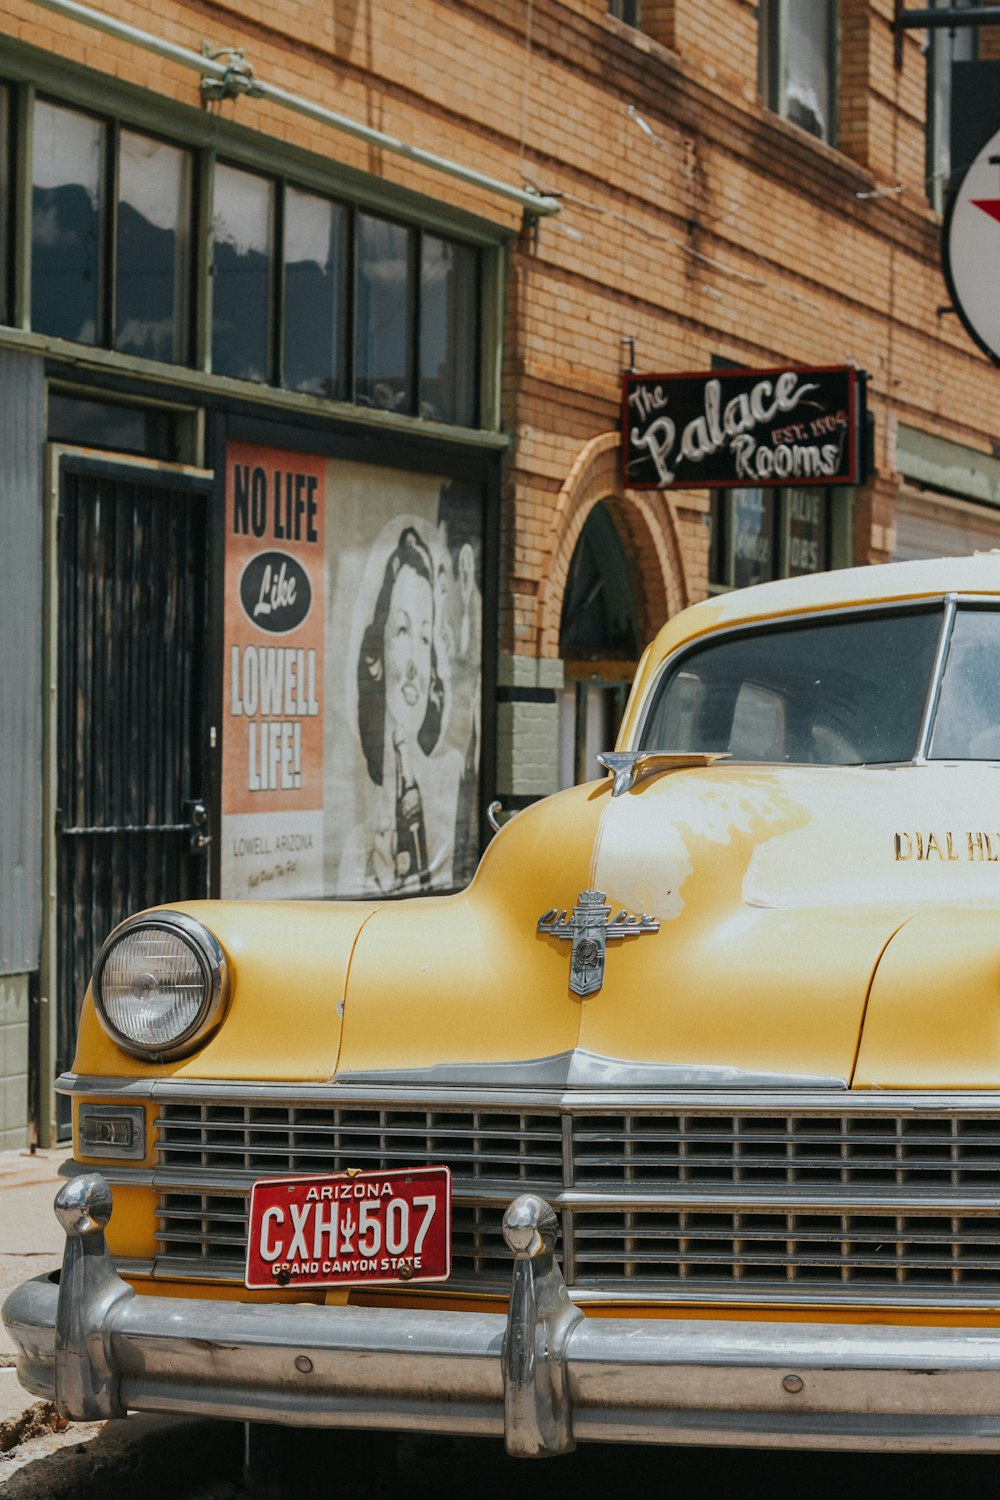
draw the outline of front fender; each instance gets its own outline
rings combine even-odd
[[[1000,1084],[1000,907],[993,904],[975,908],[947,907],[921,912],[902,925],[889,942],[876,969],[866,1013],[853,1087],[861,1088],[997,1088]]]

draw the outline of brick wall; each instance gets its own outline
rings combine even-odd
[[[618,427],[620,379],[630,339],[639,369],[692,370],[708,367],[714,354],[746,365],[855,363],[871,372],[870,399],[876,422],[876,473],[857,506],[856,558],[875,561],[890,555],[897,479],[888,435],[895,420],[988,453],[1000,399],[1000,374],[941,306],[948,301],[940,268],[939,224],[924,191],[925,59],[917,31],[905,35],[900,69],[894,62],[893,0],[840,0],[839,147],[826,146],[764,110],[757,92],[757,8],[748,0],[644,0],[642,32],[608,18],[602,0],[360,0],[350,5],[291,0],[278,11],[264,0],[206,9],[187,0],[103,0],[106,11],[197,50],[203,42],[244,47],[260,78],[330,105],[351,117],[512,183],[526,182],[562,195],[562,213],[518,234],[511,254],[506,303],[503,421],[512,438],[504,475],[499,640],[501,651],[533,660],[558,656],[558,615],[570,544],[595,496],[582,477],[579,492],[565,488],[583,450]],[[617,483],[604,494],[621,522],[644,623],[707,590],[707,494],[630,498]],[[500,199],[246,97],[222,108],[244,124],[518,229],[519,212]],[[197,103],[197,79],[184,69],[50,15],[28,0],[7,0],[5,27],[14,34],[174,99]],[[983,34],[986,53],[998,47],[997,31]]]

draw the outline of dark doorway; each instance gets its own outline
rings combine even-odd
[[[66,455],[61,461],[58,547],[59,598],[57,736],[57,1074],[72,1064],[80,1008],[97,949],[109,931],[129,913],[155,904],[208,895],[210,862],[205,836],[209,779],[209,494],[207,482],[185,475]],[[59,1135],[69,1134],[69,1103],[59,1097]]]
[[[600,502],[593,507],[582,530],[568,571],[559,639],[566,681],[560,700],[560,787],[582,782],[602,774],[595,755],[613,748],[637,665],[640,647],[637,606],[630,565],[615,523],[608,508]]]

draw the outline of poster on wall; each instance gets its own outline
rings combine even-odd
[[[325,633],[324,537],[326,461],[248,444],[230,444],[227,450],[224,645],[225,660],[222,798],[222,892],[226,897],[272,899],[321,895],[323,882],[323,700]]]
[[[478,861],[484,490],[480,483],[234,443],[227,449],[227,502],[222,895],[235,898],[388,897],[455,890],[468,882]]]
[[[478,857],[478,798],[482,640],[483,487],[438,476],[332,461],[328,478],[328,533],[337,537],[327,556],[327,773],[324,834],[327,890],[341,897],[397,896],[455,889],[470,880]]]

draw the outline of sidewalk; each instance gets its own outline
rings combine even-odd
[[[69,1146],[29,1154],[28,1150],[0,1152],[0,1302],[16,1284],[61,1265],[64,1236],[53,1212],[53,1201],[60,1182],[59,1168],[70,1154]],[[51,1432],[54,1413],[21,1387],[16,1377],[14,1345],[0,1323],[0,1453],[35,1436]],[[0,1482],[17,1466],[0,1458]]]
[[[59,1167],[71,1154],[69,1145],[51,1150],[0,1152],[0,1302],[16,1284],[61,1265],[64,1236],[53,1211],[53,1201],[60,1182]],[[0,1324],[0,1368],[12,1365],[14,1346]]]
[[[53,1406],[26,1392],[16,1380],[14,1345],[0,1323],[0,1493],[14,1500],[82,1500],[107,1493],[116,1473],[128,1471],[147,1494],[163,1495],[162,1473],[172,1472],[170,1456],[180,1444],[186,1456],[179,1466],[175,1455],[172,1471],[183,1474],[183,1492],[194,1493],[195,1480],[202,1471],[207,1479],[217,1479],[224,1463],[238,1472],[237,1440],[226,1432],[211,1439],[218,1453],[206,1453],[203,1433],[211,1429],[188,1418],[131,1415],[122,1422],[64,1423]],[[71,1153],[69,1145],[51,1150],[0,1152],[0,1301],[20,1282],[61,1266],[64,1235],[53,1213],[53,1200],[62,1180],[58,1170]]]

